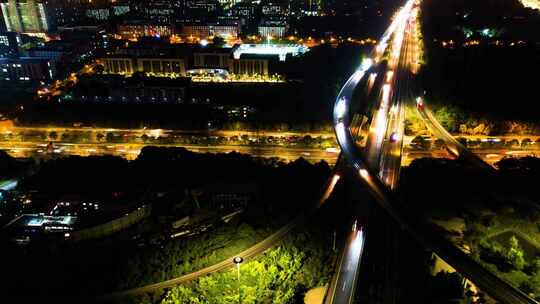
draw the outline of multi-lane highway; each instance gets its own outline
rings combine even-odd
[[[394,159],[383,162],[385,169],[391,169],[391,166],[401,167],[401,154],[403,131],[401,124],[403,120],[403,111],[401,107],[401,98],[398,94],[394,100],[391,86],[394,81],[394,69],[398,63],[403,40],[403,34],[396,33],[405,29],[407,17],[413,5],[413,1],[409,1],[400,10],[388,29],[384,34],[374,54],[374,59],[365,59],[359,69],[347,80],[337,97],[333,113],[337,140],[347,161],[352,165],[354,169],[365,181],[369,181],[369,170],[379,171],[382,151],[392,151]],[[393,35],[392,44],[393,51],[388,66],[389,70],[383,75],[384,79],[379,96],[379,104],[374,108],[365,149],[361,151],[357,146],[349,125],[350,121],[349,110],[355,90],[372,67],[374,63],[378,61],[387,48],[387,42]],[[356,277],[359,270],[365,236],[362,230],[361,233],[351,235],[345,247],[335,278],[327,295],[327,303],[350,303],[354,297],[354,293],[356,282]],[[364,162],[353,162],[361,155],[371,161],[371,166],[367,167]],[[367,183],[373,194],[377,192],[376,187]],[[391,134],[387,134],[389,122],[393,129]],[[370,80],[366,84],[370,90],[374,81]],[[399,136],[399,140],[394,140],[395,135]],[[399,175],[394,173],[392,179]],[[388,174],[383,169],[382,174]],[[353,232],[358,228],[353,227]],[[389,120],[389,112],[392,115]]]
[[[412,80],[413,67],[416,61],[417,52],[416,43],[416,30],[417,8],[412,8],[408,20],[402,23],[396,36],[393,45],[394,50],[391,53],[388,66],[386,85],[390,86],[392,101],[392,105],[386,114],[388,117],[388,122],[386,126],[377,126],[386,130],[384,144],[381,150],[379,165],[379,177],[392,189],[397,187],[402,163],[405,113],[404,107],[410,98],[410,93],[412,86]]]
[[[122,157],[131,160],[136,159],[142,148],[149,145],[164,147],[183,147],[193,152],[206,153],[228,153],[234,151],[258,157],[270,158],[275,157],[287,161],[293,161],[301,157],[311,162],[318,162],[322,159],[333,166],[336,162],[339,153],[334,150],[328,150],[313,148],[292,148],[275,146],[261,147],[245,145],[206,145],[158,144],[128,143],[86,143],[76,144],[59,142],[53,143],[52,147],[48,149],[48,142],[36,142],[26,141],[24,142],[0,142],[0,150],[4,150],[14,157],[43,157],[76,155],[80,156],[101,155],[113,155]]]
[[[364,249],[365,231],[363,227],[355,221],[350,231],[342,253],[339,260],[337,270],[327,292],[327,296],[325,300],[325,304],[339,304],[352,303],[355,289],[356,287],[356,280],[360,265],[362,253]]]
[[[362,67],[352,75],[345,84],[337,97],[334,109],[334,121],[337,140],[348,163],[353,167],[360,181],[365,184],[372,195],[397,223],[400,227],[406,231],[423,247],[434,252],[463,275],[495,299],[503,303],[538,303],[525,294],[483,267],[447,240],[433,233],[429,226],[421,222],[404,208],[405,204],[391,191],[392,184],[385,177],[386,172],[390,172],[392,168],[384,169],[382,177],[378,169],[380,156],[388,151],[383,150],[379,140],[368,141],[368,145],[375,143],[374,153],[365,155],[356,145],[350,129],[350,118],[349,107],[352,101],[353,92],[371,65]],[[407,29],[407,25],[415,15],[412,11],[416,1],[409,0],[394,20],[395,26],[394,39],[403,35],[411,35],[412,31]],[[371,126],[370,131],[375,132],[377,137],[381,134],[389,134],[388,123],[392,106],[378,108],[386,111],[384,119],[379,118],[384,114],[377,113],[373,120],[376,124]],[[404,57],[400,54],[404,49],[407,54],[407,41],[404,46],[400,43],[396,45],[395,39],[390,60],[397,57],[402,61]],[[377,48],[378,53],[386,48],[387,40],[383,38]],[[377,162],[368,165],[366,161]],[[390,72],[394,66],[389,64]],[[402,92],[399,96],[405,96]],[[395,131],[391,130],[390,134]]]

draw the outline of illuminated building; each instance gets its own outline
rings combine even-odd
[[[281,3],[280,1],[273,0],[269,0],[261,3],[261,11],[262,15],[267,16],[287,16],[288,14],[287,6],[285,3]]]
[[[118,25],[118,34],[124,39],[128,39],[142,37],[155,37],[170,36],[176,34],[176,27],[170,24],[161,24],[148,21],[144,20],[134,20]]]
[[[229,68],[229,59],[231,55],[231,50],[226,48],[209,48],[203,50],[200,52],[196,52],[193,54],[194,62],[194,68]]]
[[[99,63],[104,65],[104,74],[129,76],[136,72],[142,72],[150,76],[167,77],[173,79],[181,78],[187,75],[195,82],[215,81],[224,82],[280,82],[279,76],[270,72],[272,66],[280,60],[284,61],[287,55],[293,56],[306,52],[307,48],[297,45],[238,45],[233,48],[220,48],[209,45],[204,47],[196,44],[166,45],[155,44],[150,42],[146,43],[140,41],[132,46],[120,49],[113,54],[98,59]]]
[[[11,58],[19,56],[19,47],[21,43],[21,39],[19,34],[14,32],[3,32],[5,33],[0,32],[0,58],[11,57]]]
[[[145,1],[144,8],[142,8],[142,12],[143,16],[149,20],[161,23],[167,23],[171,24],[175,22],[176,17],[180,11],[181,5],[178,1],[162,0],[153,0],[149,1]]]
[[[284,17],[272,17],[263,19],[259,25],[258,30],[260,36],[264,38],[264,37],[275,38],[281,38],[285,36],[288,30],[288,23]]]
[[[84,53],[98,47],[106,47],[108,40],[108,36],[103,34],[104,27],[101,25],[78,25],[76,26],[59,26],[58,29],[62,41],[72,43],[74,47],[74,53]]]
[[[108,57],[106,58],[101,58],[96,61],[100,62],[103,65],[105,73],[112,74],[131,74],[138,70],[136,68],[136,64],[131,58],[123,57]]]
[[[1,7],[0,8],[0,32],[5,32],[7,31],[5,19],[4,21],[4,15],[3,15]]]
[[[183,59],[173,58],[137,58],[137,64],[138,70],[147,73],[152,73],[162,75],[172,74],[185,75],[185,65]]]
[[[219,2],[216,0],[185,0],[185,16],[201,16],[216,15],[221,7]]]
[[[108,20],[110,17],[110,12],[109,8],[90,8],[86,10],[86,16],[97,20]]]
[[[0,4],[0,6],[6,27],[7,31],[19,32],[20,33],[47,33],[50,29],[49,20],[46,11],[45,2],[38,0],[6,0],[8,1]]]
[[[255,19],[257,10],[257,6],[254,4],[246,2],[240,2],[242,3],[237,3],[231,10],[231,15],[245,19],[247,21],[251,21]]]
[[[197,24],[184,24],[182,27],[182,34],[187,37],[194,37],[204,39],[211,36],[217,36],[231,38],[237,38],[241,30],[240,24],[238,23],[227,24],[213,23],[208,23],[204,24],[201,23]]]
[[[116,0],[112,1],[108,0],[47,0],[47,7],[57,26],[61,26],[77,24],[82,20],[88,18],[99,20],[108,20],[114,16],[120,16],[132,11],[128,1]]]
[[[36,58],[23,57],[15,59],[8,58],[0,59],[0,82],[6,81],[13,82],[48,81],[52,80],[53,74],[53,66],[49,60],[41,58]]]
[[[276,55],[279,57],[279,61],[285,61],[287,56],[287,55],[296,56],[307,52],[310,50],[306,47],[301,45],[296,45],[292,44],[286,45],[278,44],[280,45],[272,44],[243,44],[233,47],[233,55],[234,59],[240,59],[243,54],[260,55]]]
[[[135,77],[125,78],[119,75],[100,75],[80,79],[80,86],[74,91],[75,99],[85,102],[105,102],[109,103],[113,102],[124,103],[181,103],[186,101],[187,90],[189,89],[191,82],[189,78],[181,77],[174,78],[168,77]],[[93,83],[98,82],[103,84],[103,90],[98,92],[93,89]]]
[[[50,10],[55,21],[57,26],[61,26],[69,24],[73,24],[83,19],[86,15],[85,8],[88,1],[78,0],[53,0],[55,1],[50,1],[51,5]]]
[[[258,75],[267,76],[269,73],[269,60],[262,58],[257,58],[254,56],[244,56],[244,58],[236,59],[231,59],[229,62],[229,72],[238,75],[247,75],[249,76],[254,75]]]
[[[174,74],[180,76],[185,76],[185,64],[183,59],[175,58],[164,58],[145,56],[143,57],[133,58],[126,56],[115,56],[111,57],[107,57],[97,60],[103,64],[105,73],[114,74],[124,74],[129,75],[137,71],[147,73],[151,73],[157,75],[170,75]]]
[[[130,6],[126,4],[113,4],[111,8],[112,8],[112,11],[113,15],[118,16],[120,16],[130,12]]]
[[[49,60],[53,63],[57,63],[63,60],[71,60],[74,48],[72,43],[68,43],[63,41],[49,41],[45,45],[32,48],[28,50],[28,56],[36,58],[44,58]]]
[[[240,0],[218,0],[221,5],[226,8],[229,8],[235,5],[240,2],[242,1]]]

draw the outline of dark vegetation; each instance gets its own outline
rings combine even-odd
[[[158,281],[203,267],[252,244],[289,219],[312,204],[329,172],[329,166],[323,163],[312,165],[302,159],[287,164],[271,159],[258,159],[236,153],[224,154],[196,154],[180,148],[164,148],[146,147],[135,161],[129,162],[109,157],[83,158],[73,157],[55,160],[44,164],[36,176],[24,182],[23,189],[37,189],[46,193],[80,193],[86,195],[110,194],[112,190],[128,194],[148,189],[145,203],[153,205],[151,216],[128,230],[109,238],[78,243],[44,240],[37,240],[23,249],[4,243],[2,264],[3,274],[2,282],[11,297],[23,294],[38,296],[69,295],[87,297],[116,289]],[[257,184],[261,187],[259,197],[247,206],[242,214],[227,223],[216,223],[206,233],[182,238],[169,239],[170,222],[164,226],[161,222],[167,218],[179,219],[198,207],[185,203],[187,190],[215,183]],[[200,203],[200,210],[212,208],[203,199]],[[46,274],[47,278],[36,285],[35,278]],[[156,197],[155,193],[165,193],[160,197]]]
[[[540,294],[540,277],[539,266],[540,248],[538,244],[540,229],[536,224],[540,218],[540,197],[536,189],[536,183],[540,175],[540,159],[531,157],[505,158],[496,164],[498,170],[493,173],[476,168],[460,161],[443,159],[419,159],[412,162],[410,166],[402,170],[400,191],[412,212],[423,215],[425,219],[429,218],[437,220],[462,219],[465,225],[463,232],[439,228],[441,234],[451,238],[457,245],[470,251],[471,255],[486,267],[533,297],[538,298]]]
[[[513,206],[525,216],[532,216],[531,212],[536,208],[531,205],[531,200],[540,200],[540,196],[534,189],[540,173],[540,159],[533,157],[525,157],[523,158],[506,158],[497,163],[498,171],[494,174],[459,161],[444,159],[433,159],[427,158],[415,160],[407,167],[402,170],[402,178],[400,184],[400,190],[407,202],[415,202],[411,207],[420,212],[436,215],[446,218],[469,211],[479,211],[484,207],[494,209],[507,207],[503,202],[511,201]],[[504,200],[513,197],[529,198],[521,200]]]
[[[4,151],[0,150],[0,181],[4,179],[8,179],[15,178],[23,174],[25,169],[25,164],[29,164],[29,162],[18,160],[12,157]]]
[[[461,123],[472,125],[483,122],[491,125],[491,133],[496,134],[508,131],[502,121],[521,121],[537,123],[535,114],[539,108],[535,99],[536,83],[535,71],[540,67],[540,14],[534,10],[523,8],[519,1],[502,1],[498,0],[478,1],[468,1],[464,0],[452,1],[435,0],[422,2],[422,28],[425,46],[425,63],[420,73],[420,78],[426,91],[428,100],[438,107],[445,107],[453,115],[454,122],[450,127],[451,131],[458,131]],[[465,42],[474,40],[480,43],[475,46],[462,46]],[[482,33],[488,29],[487,35]],[[448,44],[451,39],[454,44]]]

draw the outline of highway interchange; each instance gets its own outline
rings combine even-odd
[[[428,226],[422,224],[403,208],[404,203],[390,190],[396,186],[400,162],[385,160],[389,158],[401,158],[402,150],[401,132],[403,123],[399,121],[401,108],[410,96],[407,79],[413,71],[411,65],[410,45],[414,31],[412,29],[417,13],[418,1],[409,0],[402,8],[381,40],[372,58],[364,60],[363,64],[347,81],[336,99],[334,111],[334,122],[337,139],[345,159],[357,174],[357,178],[365,185],[377,201],[397,223],[405,231],[423,247],[434,252],[482,290],[498,301],[505,303],[538,303],[525,294],[480,265],[450,242],[429,232]],[[398,81],[384,81],[381,103],[376,109],[367,142],[366,153],[356,146],[356,141],[351,132],[349,107],[353,101],[353,94],[365,74],[375,70],[372,63],[376,63],[387,47],[387,41],[392,35],[393,41],[386,73],[395,75]],[[419,112],[436,134],[442,137],[452,154],[476,165],[492,168],[481,161],[463,148],[455,145],[453,138],[444,135],[439,124],[434,122],[432,116],[426,115],[425,104],[418,103]],[[398,147],[384,148],[384,143]],[[389,95],[395,96],[391,101]]]
[[[467,161],[476,166],[492,170],[493,161],[504,156],[500,149],[483,150],[483,158],[476,155],[463,146],[441,126],[427,107],[426,101],[420,96],[414,96],[413,82],[418,60],[418,37],[415,24],[418,11],[418,0],[408,0],[400,10],[383,36],[370,58],[364,60],[362,64],[343,86],[335,102],[333,117],[336,138],[344,160],[356,172],[358,180],[366,186],[373,196],[397,223],[425,248],[434,252],[463,275],[495,299],[503,303],[538,303],[526,295],[484,268],[448,241],[424,231],[426,226],[415,222],[415,218],[406,212],[401,201],[392,191],[398,184],[400,168],[414,158],[438,155],[444,157],[452,156]],[[265,157],[278,157],[285,160],[292,160],[303,157],[311,161],[323,160],[336,165],[332,174],[313,209],[295,218],[289,223],[261,242],[238,254],[245,259],[252,258],[278,244],[287,234],[306,220],[327,200],[341,176],[339,172],[343,166],[337,153],[316,149],[295,149],[275,147],[223,146],[183,146],[195,152],[224,153],[234,151]],[[352,228],[342,253],[334,282],[329,291],[326,303],[352,303],[353,296],[365,241],[367,228],[355,223]],[[444,141],[446,149],[438,151],[403,151],[407,145],[404,134],[404,105],[414,101],[421,118],[434,136]],[[351,131],[352,114],[350,110],[354,93],[363,85],[379,91],[377,100],[368,107],[372,118],[365,148],[359,148]],[[125,143],[121,144],[99,143],[80,144],[54,143],[53,152],[68,155],[80,155],[109,154],[134,159],[145,144]],[[107,295],[105,299],[143,293],[174,286],[214,272],[234,267],[232,257],[219,263],[189,274],[170,280]],[[0,142],[0,150],[7,150],[16,156],[27,157],[42,153],[47,149],[47,142]],[[366,75],[376,75],[380,80],[381,86],[372,88],[368,83]],[[388,56],[386,65],[381,64],[382,56]],[[495,154],[499,157],[488,157]]]

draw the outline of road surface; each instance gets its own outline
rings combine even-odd
[[[336,303],[339,304],[352,303],[355,289],[356,287],[356,280],[359,269],[364,248],[365,234],[363,227],[357,226],[356,221],[349,234],[341,256],[339,260],[337,273],[334,275],[334,279],[331,283],[324,304],[331,304]]]
[[[416,107],[421,118],[431,133],[435,135],[435,137],[443,140],[449,151],[457,157],[467,161],[476,166],[487,169],[491,171],[495,168],[488,164],[475,154],[470,151],[460,143],[448,132],[444,128],[435,118],[429,109],[421,96],[416,99]]]
[[[113,155],[123,157],[129,160],[135,160],[144,146],[179,147],[183,147],[193,152],[206,153],[227,153],[235,151],[241,153],[249,154],[255,157],[263,157],[267,158],[276,157],[288,161],[292,161],[301,157],[311,162],[318,162],[322,159],[333,166],[336,162],[337,158],[339,154],[335,152],[328,152],[324,149],[276,147],[259,147],[243,145],[213,145],[209,146],[197,145],[167,144],[149,144],[137,143],[133,144],[123,143],[95,143],[77,144],[57,142],[53,144],[53,151],[47,151],[47,146],[49,142],[31,142],[27,141],[23,142],[16,141],[10,142],[0,142],[0,150],[4,150],[13,157],[44,157],[58,155],[76,155],[80,156],[101,155]]]

